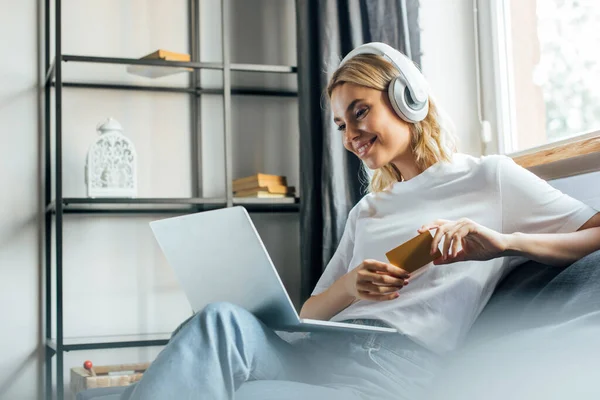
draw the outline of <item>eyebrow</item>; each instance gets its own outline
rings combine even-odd
[[[358,99],[354,99],[348,106],[346,110],[346,112],[347,112],[355,107],[355,105],[359,102],[364,100],[359,98]],[[341,120],[339,117],[336,117],[332,120],[335,122],[337,122]]]

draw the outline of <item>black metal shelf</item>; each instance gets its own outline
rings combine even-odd
[[[77,55],[65,55],[60,56],[63,62],[72,62],[120,65],[140,65],[161,67],[184,68],[202,70],[200,69],[223,70],[225,64],[217,62],[198,62],[170,61],[155,59],[123,58],[121,57],[108,57]],[[286,74],[297,73],[297,66],[257,64],[247,63],[231,63],[229,69],[233,72],[281,73]],[[46,83],[52,75],[56,61],[54,59],[46,72]]]
[[[118,90],[130,90],[139,91],[162,92],[197,94],[197,90],[193,88],[187,87],[161,86],[139,85],[135,85],[111,83],[102,83],[80,82],[63,82],[62,85],[65,88],[99,89]],[[55,82],[51,82],[51,86],[55,86]]]
[[[225,90],[217,88],[200,88],[162,86],[134,85],[111,83],[72,82],[63,82],[62,87],[67,88],[97,89],[114,90],[148,91],[153,92],[164,92],[185,93],[199,95],[205,94],[218,95],[223,95]],[[231,95],[261,96],[290,97],[297,97],[297,91],[292,91],[258,88],[231,88]],[[55,86],[55,82],[50,82],[51,86]]]
[[[231,63],[231,72],[249,72],[272,73],[278,73],[289,74],[297,72],[297,67],[293,66],[272,65],[254,64],[241,64]]]
[[[167,344],[171,335],[170,333],[159,333],[155,334],[122,335],[112,336],[85,337],[69,338],[63,338],[63,342],[59,349],[56,338],[46,339],[46,347],[55,352],[59,350],[66,351],[94,350],[118,348],[144,347],[157,346],[162,346]]]
[[[299,212],[300,199],[296,197],[293,199],[294,203],[282,202],[278,199],[257,199],[252,199],[251,201],[247,198],[237,198],[233,197],[233,205],[243,206],[248,212],[257,213],[295,213]]]
[[[298,95],[297,91],[290,91],[269,89],[251,88],[231,88],[231,95],[263,96],[288,97],[297,97]],[[217,92],[221,89],[200,89],[200,93],[205,94],[221,94]]]
[[[212,210],[227,207],[226,198],[62,198],[62,213],[67,214],[167,214],[173,213],[178,214],[191,213]],[[251,212],[291,213],[299,211],[299,199],[295,198],[291,204],[289,200],[269,199],[245,199],[233,198],[233,205],[241,205]],[[45,208],[46,213],[56,213],[56,201],[51,201]]]
[[[44,200],[46,206],[44,216],[44,319],[45,354],[44,399],[65,399],[64,374],[64,353],[70,351],[155,346],[166,345],[171,334],[138,335],[74,338],[65,338],[63,264],[64,244],[63,230],[66,216],[76,214],[117,214],[121,215],[184,214],[239,205],[254,213],[299,213],[299,199],[250,199],[233,197],[231,111],[231,95],[297,97],[297,91],[261,88],[231,87],[231,74],[244,73],[297,74],[296,66],[231,63],[229,51],[228,1],[222,0],[221,5],[222,62],[200,62],[199,0],[188,0],[188,45],[191,62],[130,58],[65,55],[62,51],[62,0],[44,0],[40,32],[43,44],[44,100],[43,104]],[[80,88],[182,93],[190,95],[191,153],[191,198],[85,198],[63,197],[63,96],[65,88]],[[200,98],[202,94],[223,96],[224,180],[226,196],[222,198],[202,198],[200,171],[202,167],[198,138],[201,132]],[[64,63],[89,63],[183,69],[190,77],[188,86],[154,86],[135,83],[85,82],[64,82]],[[202,87],[200,70],[222,70],[222,87],[211,88]],[[51,28],[53,24],[56,58],[51,58]],[[54,6],[54,25],[51,19],[51,2]]]
[[[200,69],[204,69],[223,70],[223,63],[207,62],[199,62],[169,61],[154,59],[143,59],[131,58],[109,57],[89,56],[79,55],[66,55],[66,54],[61,57],[61,61],[68,62],[95,63],[120,65],[139,65],[165,67]]]
[[[62,198],[62,210],[64,214],[70,214],[128,213],[133,214],[140,213],[144,214],[161,213],[178,213],[195,212],[221,208],[226,205],[226,198]],[[56,213],[56,202],[52,201],[46,208],[46,212],[52,213]]]

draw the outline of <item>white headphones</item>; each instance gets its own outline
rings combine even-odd
[[[340,63],[340,67],[350,59],[359,54],[372,54],[387,57],[395,67],[399,70],[400,74],[391,81],[388,88],[388,93],[391,104],[396,113],[405,121],[411,123],[415,123],[421,121],[426,117],[429,107],[427,83],[424,77],[412,61],[399,51],[384,43],[378,42],[371,42],[360,46],[351,51]]]

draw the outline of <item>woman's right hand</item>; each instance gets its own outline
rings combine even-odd
[[[407,272],[400,268],[390,264],[370,259],[363,261],[360,265],[348,273],[347,285],[346,289],[350,295],[357,299],[376,301],[382,301],[395,299],[399,296],[398,291],[407,284],[410,276]]]

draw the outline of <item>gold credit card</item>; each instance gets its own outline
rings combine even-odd
[[[433,241],[433,235],[428,231],[415,237],[393,249],[387,252],[386,256],[390,263],[404,270],[409,273],[413,272],[436,259],[442,256],[438,248],[433,255],[430,252]]]

